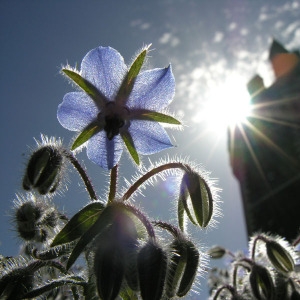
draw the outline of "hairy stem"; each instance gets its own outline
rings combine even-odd
[[[255,239],[253,243],[252,252],[251,256],[253,261],[255,261],[255,252],[257,244],[258,241],[261,240],[265,242],[269,241],[267,239],[267,238],[261,235],[258,235]]]
[[[86,172],[77,159],[71,153],[66,150],[64,152],[65,155],[69,160],[78,172],[81,177],[92,200],[97,200],[98,198],[91,182]]]
[[[122,198],[124,202],[125,201],[130,198],[130,197],[134,192],[138,190],[141,185],[142,185],[153,176],[154,176],[161,172],[165,171],[169,169],[180,169],[186,172],[190,171],[190,167],[187,165],[180,162],[171,162],[154,168],[145,174],[134,183],[125,193]]]
[[[216,294],[214,295],[213,300],[217,300],[221,292],[226,289],[227,290],[231,293],[232,296],[235,296],[236,295],[236,291],[235,291],[234,287],[233,287],[229,285],[225,285],[223,286],[217,290]]]
[[[110,203],[114,201],[116,195],[117,185],[118,168],[118,164],[111,169],[110,178],[110,188],[109,192],[108,201]]]
[[[84,287],[85,287],[87,283],[80,277],[78,276],[70,276],[70,277],[59,279],[52,282],[36,289],[29,292],[22,297],[22,299],[25,299],[37,297],[43,294],[43,293],[48,292],[56,288],[67,285],[73,285],[71,286],[78,285]]]

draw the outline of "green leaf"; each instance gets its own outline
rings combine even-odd
[[[83,144],[87,141],[93,136],[99,132],[104,128],[98,125],[100,125],[100,124],[96,122],[93,122],[84,129],[79,135],[74,142],[71,148],[71,150],[74,150]]]
[[[135,60],[132,64],[128,72],[123,81],[119,90],[116,98],[116,102],[125,101],[127,100],[133,88],[135,79],[139,73],[143,64],[147,54],[148,48],[146,48],[137,56]],[[122,104],[126,104],[126,101],[125,103]]]
[[[138,166],[140,162],[139,157],[139,156],[134,145],[133,139],[132,138],[129,132],[123,132],[122,131],[121,136],[126,146],[128,151],[133,159]]]
[[[114,208],[111,206],[107,206],[102,212],[99,216],[95,223],[83,234],[77,243],[72,252],[68,260],[66,268],[69,269],[73,264],[81,253],[83,252],[85,248],[95,237],[97,235],[100,233],[112,223],[113,217]]]
[[[172,116],[157,112],[153,111],[149,111],[145,110],[145,111],[140,112],[134,116],[135,119],[146,120],[159,122],[171,124],[176,125],[181,125],[181,122],[176,119],[173,117]]]
[[[56,236],[51,245],[52,247],[73,241],[83,235],[96,221],[104,208],[104,204],[100,202],[95,202],[90,204],[85,207],[80,211],[74,215],[71,219],[65,226]]]
[[[106,102],[105,98],[95,86],[87,80],[82,77],[81,76],[81,75],[71,70],[67,69],[62,69],[62,72],[68,76],[70,78],[81,88],[95,101],[95,103],[101,107],[103,107],[107,101]]]

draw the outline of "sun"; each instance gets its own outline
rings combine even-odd
[[[202,119],[206,124],[207,130],[220,134],[227,131],[228,127],[232,127],[246,120],[246,117],[250,115],[251,111],[250,95],[248,93],[245,80],[241,77],[237,76],[232,76],[220,84],[217,84],[210,89],[206,95],[201,115]]]

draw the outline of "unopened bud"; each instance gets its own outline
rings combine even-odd
[[[16,222],[17,230],[21,238],[28,241],[45,242],[47,238],[54,234],[55,229],[59,224],[59,214],[55,207],[48,203],[42,202],[33,198],[29,200],[23,199],[18,196],[19,202],[16,201],[16,207],[15,218]]]
[[[63,155],[59,149],[52,145],[47,145],[40,148],[32,154],[27,166],[25,174],[23,180],[23,188],[26,190],[36,189],[39,193],[43,195],[55,192],[60,182],[61,178],[61,173],[63,162]]]
[[[138,255],[138,270],[140,287],[141,295],[143,300],[160,300],[163,293],[165,283],[167,267],[167,256],[164,250],[153,241],[149,241],[148,243],[143,246]]]
[[[199,251],[197,250],[192,242],[188,241],[187,241],[185,245],[186,247],[186,254],[187,260],[186,265],[180,284],[177,292],[177,296],[182,297],[187,294],[191,287],[194,281],[195,277],[197,273],[200,255],[199,256]]]
[[[294,261],[292,257],[288,251],[281,245],[275,241],[271,240],[266,242],[266,248],[268,257],[272,264],[277,270],[281,272],[286,273],[290,272],[294,270]]]
[[[168,271],[166,285],[166,297],[171,298],[175,296],[177,292],[178,287],[186,266],[187,258],[186,248],[184,244],[184,243],[177,239],[175,239],[170,246],[171,253],[170,262],[170,263],[168,267]]]
[[[101,299],[106,300],[111,300],[116,299],[121,289],[122,284],[125,270],[123,253],[118,242],[115,240],[113,235],[109,235],[105,233],[99,241],[99,245],[95,253],[94,264],[94,272],[96,277],[96,281],[98,293]]]
[[[110,207],[112,210],[112,215],[111,224],[96,238],[95,243],[97,243],[97,250],[95,251],[94,268],[97,284],[98,293],[101,299],[116,299],[121,290],[125,278],[128,286],[133,290],[138,290],[137,260],[138,244],[138,236],[135,224],[126,206],[118,203]]]
[[[187,240],[177,239],[171,244],[172,253],[171,258],[171,262],[169,268],[167,277],[166,292],[166,296],[170,298],[174,297],[176,293],[176,296],[182,297],[188,293],[194,281],[195,277],[197,273],[199,260],[199,254],[198,250],[194,247],[193,243]]]
[[[252,267],[250,275],[250,284],[253,294],[257,300],[270,300],[274,299],[275,295],[275,287],[273,282],[272,277],[268,269],[262,266],[254,264]]]
[[[227,252],[225,248],[219,246],[216,246],[212,247],[212,248],[208,250],[208,255],[213,259],[218,259],[223,257],[226,253]]]
[[[188,216],[192,222],[197,224],[201,227],[207,227],[212,217],[213,211],[213,201],[212,194],[210,188],[204,178],[195,172],[191,171],[184,174],[182,182],[186,187],[190,196],[191,201],[192,205],[192,211],[189,211],[188,205],[183,205],[186,211]]]

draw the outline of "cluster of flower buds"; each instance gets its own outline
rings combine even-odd
[[[27,241],[42,243],[56,234],[62,219],[64,218],[50,202],[46,202],[40,199],[36,199],[34,195],[28,194],[24,200],[20,196],[16,202],[15,200],[16,211],[15,215],[16,223],[17,230],[21,238]]]
[[[143,300],[173,299],[185,296],[190,290],[193,284],[200,266],[200,254],[193,243],[186,237],[179,228],[164,222],[156,222],[152,224],[144,214],[135,207],[118,202],[114,202],[102,208],[94,202],[86,207],[82,214],[89,214],[98,212],[99,216],[93,225],[89,227],[81,237],[68,260],[67,267],[68,269],[84,249],[85,244],[90,242],[89,248],[94,258],[90,269],[91,277],[95,277],[94,281],[99,297],[104,300],[116,299],[118,295],[140,295]],[[71,228],[67,225],[54,241],[52,246],[58,244],[62,239],[70,241],[75,237],[68,234]],[[169,243],[162,242],[157,236],[155,227],[159,227],[170,233],[171,239]],[[77,215],[70,220],[69,225],[81,216]]]
[[[17,199],[14,201],[15,207],[15,219],[17,231],[21,238],[28,242],[44,243],[55,236],[63,223],[64,217],[55,207],[50,198],[57,190],[61,185],[65,162],[65,154],[60,141],[53,138],[49,139],[42,135],[42,142],[37,142],[38,147],[32,153],[27,164],[23,180],[23,187],[25,193],[17,195]]]
[[[261,300],[290,299],[300,299],[300,285],[298,279],[299,277],[296,266],[298,254],[296,250],[296,244],[292,246],[283,239],[279,237],[275,237],[264,234],[259,234],[251,239],[249,246],[250,257],[246,257],[242,255],[235,255],[223,248],[218,246],[211,248],[208,254],[213,258],[220,258],[227,254],[231,256],[232,262],[230,269],[226,272],[227,276],[222,279],[221,275],[210,282],[212,293],[211,299],[222,299],[227,296],[230,299],[256,299]],[[227,275],[230,274],[231,282]]]

